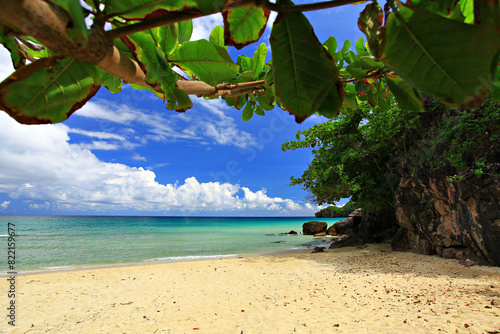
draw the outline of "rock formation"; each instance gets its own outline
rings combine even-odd
[[[330,248],[338,248],[346,246],[356,246],[368,243],[378,243],[389,240],[391,239],[397,229],[397,223],[394,215],[390,213],[380,213],[376,214],[365,212],[361,209],[357,209],[346,219],[336,223],[329,228],[330,235],[336,235],[341,237],[340,239],[333,242],[330,246]],[[332,234],[334,230],[336,234]]]
[[[303,234],[306,235],[314,235],[318,233],[325,232],[327,228],[327,224],[326,222],[316,221],[309,221],[311,222],[304,223],[303,226]]]
[[[432,171],[420,169],[408,176],[402,178],[395,195],[396,215],[401,228],[393,240],[393,249],[398,250],[408,250],[424,254],[437,254],[446,258],[456,258],[460,260],[470,259],[482,263],[500,265],[500,185],[499,178],[492,175],[480,177],[472,177],[459,182],[452,183],[447,180],[447,170]],[[496,175],[500,175],[500,164],[496,165]]]

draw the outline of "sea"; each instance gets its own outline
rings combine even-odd
[[[24,273],[98,267],[105,266],[162,262],[170,262],[241,256],[253,254],[262,254],[305,249],[326,244],[329,240],[301,234],[303,223],[319,219],[312,217],[155,217],[93,216],[44,216],[0,215],[0,265],[0,275],[5,276],[9,272]],[[320,218],[330,226],[343,218]],[[292,230],[300,233],[297,235],[282,234]]]

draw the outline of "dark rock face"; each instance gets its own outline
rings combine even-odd
[[[327,228],[327,224],[326,222],[316,221],[312,221],[303,224],[303,234],[306,235],[314,235],[318,233],[325,232]]]
[[[424,254],[437,254],[446,258],[455,258],[461,260],[469,259],[485,264],[500,265],[500,179],[492,174],[480,177],[471,177],[457,183],[451,183],[447,181],[446,170],[431,171],[425,170],[418,171],[402,178],[395,195],[396,213],[401,228],[393,239],[393,250],[408,250]],[[500,171],[500,163],[497,169],[497,176]]]
[[[329,248],[338,248],[346,246],[356,246],[368,243],[379,243],[392,238],[397,228],[397,223],[394,215],[390,213],[382,213],[374,214],[357,209],[345,220],[335,223],[333,226],[337,234],[336,235],[343,235],[344,237],[331,244]]]
[[[362,213],[361,209],[357,209],[349,215],[346,219],[339,221],[334,224],[327,230],[327,234],[332,235],[345,235],[352,236],[357,234],[362,220]]]

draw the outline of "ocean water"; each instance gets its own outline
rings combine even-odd
[[[268,217],[134,217],[108,216],[0,216],[0,260],[0,274],[5,274],[8,270],[8,226],[10,222],[15,234],[15,272],[25,272],[128,263],[160,261],[173,261],[203,258],[233,256],[255,253],[264,253],[309,248],[326,242],[313,236],[295,235],[279,235],[292,230],[301,232],[303,223],[317,219],[313,217],[272,218]],[[321,218],[330,225],[341,219],[337,218]]]

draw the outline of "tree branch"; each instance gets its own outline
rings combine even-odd
[[[200,12],[171,12],[171,13],[161,16],[150,19],[144,20],[138,23],[128,25],[107,31],[105,33],[106,37],[110,39],[114,39],[118,38],[138,32],[147,30],[162,26],[193,19],[201,17],[206,15]]]
[[[298,5],[283,5],[271,3],[267,0],[237,0],[222,8],[220,12],[224,12],[238,8],[252,6],[282,13],[298,12],[318,10],[337,7],[361,2],[358,0],[335,0],[317,3]],[[119,38],[130,34],[166,25],[202,17],[207,15],[200,12],[171,12],[162,16],[157,17],[150,19],[142,20],[141,22],[110,30],[105,33],[107,38],[114,39]]]
[[[259,7],[280,13],[300,12],[309,11],[319,10],[337,7],[346,5],[351,4],[359,3],[362,1],[356,0],[334,0],[330,1],[299,5],[284,5],[271,3],[268,1],[264,1]],[[365,2],[369,0],[363,1]]]

